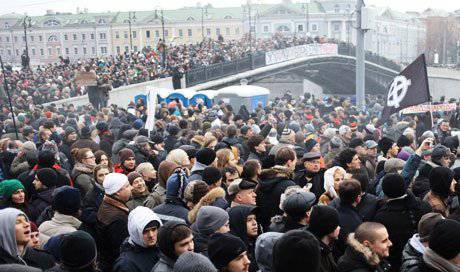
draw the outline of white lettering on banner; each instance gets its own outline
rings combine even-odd
[[[456,103],[446,103],[444,104],[438,104],[432,105],[426,104],[418,105],[406,108],[402,110],[401,111],[402,114],[412,114],[419,113],[430,112],[431,109],[432,112],[436,112],[451,111],[456,110],[457,106]]]
[[[325,44],[311,44],[301,45],[269,52],[266,53],[266,65],[270,65],[290,60],[307,56],[319,55],[332,54],[338,54],[338,48],[337,44],[331,44],[327,43]]]
[[[147,113],[148,113],[146,122],[145,127],[148,130],[149,136],[151,131],[154,129],[155,125],[155,115],[157,103],[157,91],[153,90],[149,90],[147,97]]]

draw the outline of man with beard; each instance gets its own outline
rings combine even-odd
[[[315,194],[317,200],[325,192],[324,187],[324,173],[326,169],[322,169],[320,159],[322,154],[318,152],[309,152],[304,154],[302,161],[305,169],[297,173],[295,180],[296,184],[302,187],[306,186],[311,187],[310,191]]]

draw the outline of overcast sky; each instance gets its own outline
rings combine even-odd
[[[120,11],[135,10],[152,10],[159,7],[166,9],[173,9],[185,6],[193,6],[199,1],[189,0],[97,0],[0,0],[0,14],[15,12],[21,14],[26,13],[30,15],[41,15],[45,14],[46,10],[51,9],[55,11],[75,13],[77,7],[82,9],[87,7],[90,12]],[[402,11],[422,11],[428,8],[441,8],[447,11],[452,11],[460,9],[460,0],[365,0],[366,5],[388,6],[394,9]],[[202,4],[210,3],[215,7],[238,6],[247,2],[247,0],[201,0]],[[252,0],[252,3],[280,3],[282,0]],[[305,2],[305,0],[293,0],[293,2]]]

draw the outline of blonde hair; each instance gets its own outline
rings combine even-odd
[[[166,160],[177,164],[177,165],[182,166],[184,159],[187,158],[188,160],[188,156],[187,154],[184,150],[180,149],[175,149],[171,151],[169,151],[171,152],[167,155]]]
[[[210,134],[207,133],[204,137],[203,146],[205,148],[209,147],[211,143],[215,141],[217,142],[217,138],[214,135]]]
[[[227,166],[230,161],[230,155],[232,154],[232,150],[228,149],[221,149],[216,152],[217,162],[217,168],[223,168]]]
[[[140,174],[141,174],[147,171],[151,171],[151,169],[155,169],[154,168],[152,164],[148,162],[143,162],[145,163],[142,163],[137,166],[135,171],[139,173]]]

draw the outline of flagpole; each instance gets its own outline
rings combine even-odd
[[[433,117],[432,105],[431,98],[430,99],[430,103],[429,101],[430,109],[431,123],[432,124],[431,128],[432,130],[434,126]]]
[[[0,67],[1,67],[4,80],[3,82],[4,84],[4,88],[7,95],[7,98],[9,103],[10,109],[12,116],[13,124],[15,132],[16,140],[19,140],[18,131],[16,123],[16,120],[12,103],[11,95],[10,94],[8,84],[6,75],[6,71],[4,67],[3,61],[0,55]]]

